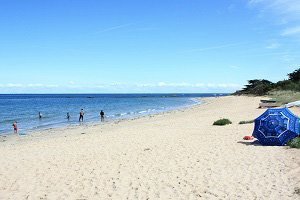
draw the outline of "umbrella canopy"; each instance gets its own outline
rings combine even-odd
[[[290,140],[298,136],[299,134],[299,118],[295,115],[287,108],[273,108],[269,109],[256,119],[255,120],[255,125],[253,133],[253,136],[258,139],[261,144],[266,145],[274,145],[281,146],[286,144]]]

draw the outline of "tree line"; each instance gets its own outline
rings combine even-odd
[[[268,80],[264,79],[258,79],[248,80],[248,83],[244,88],[240,90],[235,92],[234,95],[253,95],[258,96],[267,95],[269,92],[274,91],[285,90],[296,91],[300,91],[300,68],[296,70],[288,74],[287,73],[288,79],[286,80],[279,81],[276,83],[274,83]]]

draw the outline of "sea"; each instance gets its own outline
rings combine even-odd
[[[17,121],[20,134],[30,134],[30,132],[40,129],[45,129],[68,126],[74,126],[79,125],[79,112],[83,109],[85,114],[83,123],[87,124],[92,123],[104,123],[108,121],[129,118],[135,118],[141,116],[159,113],[187,107],[201,103],[200,97],[215,97],[229,95],[224,93],[200,93],[198,94],[0,94],[0,135],[13,134],[13,129],[12,124]],[[101,122],[99,114],[102,109],[105,114],[105,122]],[[43,117],[39,118],[39,111]],[[69,112],[70,118],[66,119]]]

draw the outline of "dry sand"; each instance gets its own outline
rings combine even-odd
[[[253,119],[262,113],[264,109],[257,109],[260,98],[240,97],[224,97],[220,98],[207,98],[205,105],[198,105],[191,108],[157,115],[87,127],[83,126],[65,129],[54,129],[26,136],[14,136],[0,139],[0,199],[129,199],[281,199],[300,199],[300,150],[286,147],[268,147],[241,140],[243,136],[252,134],[253,124],[238,125],[239,121]],[[212,126],[213,122],[222,117],[232,119],[233,124],[221,127]]]

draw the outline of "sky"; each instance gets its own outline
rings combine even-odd
[[[148,0],[17,0],[0,0],[0,93],[161,93],[168,92],[172,93],[233,92],[241,88],[251,79],[267,79],[274,82],[285,79],[287,74],[300,67],[300,4],[298,0]]]

